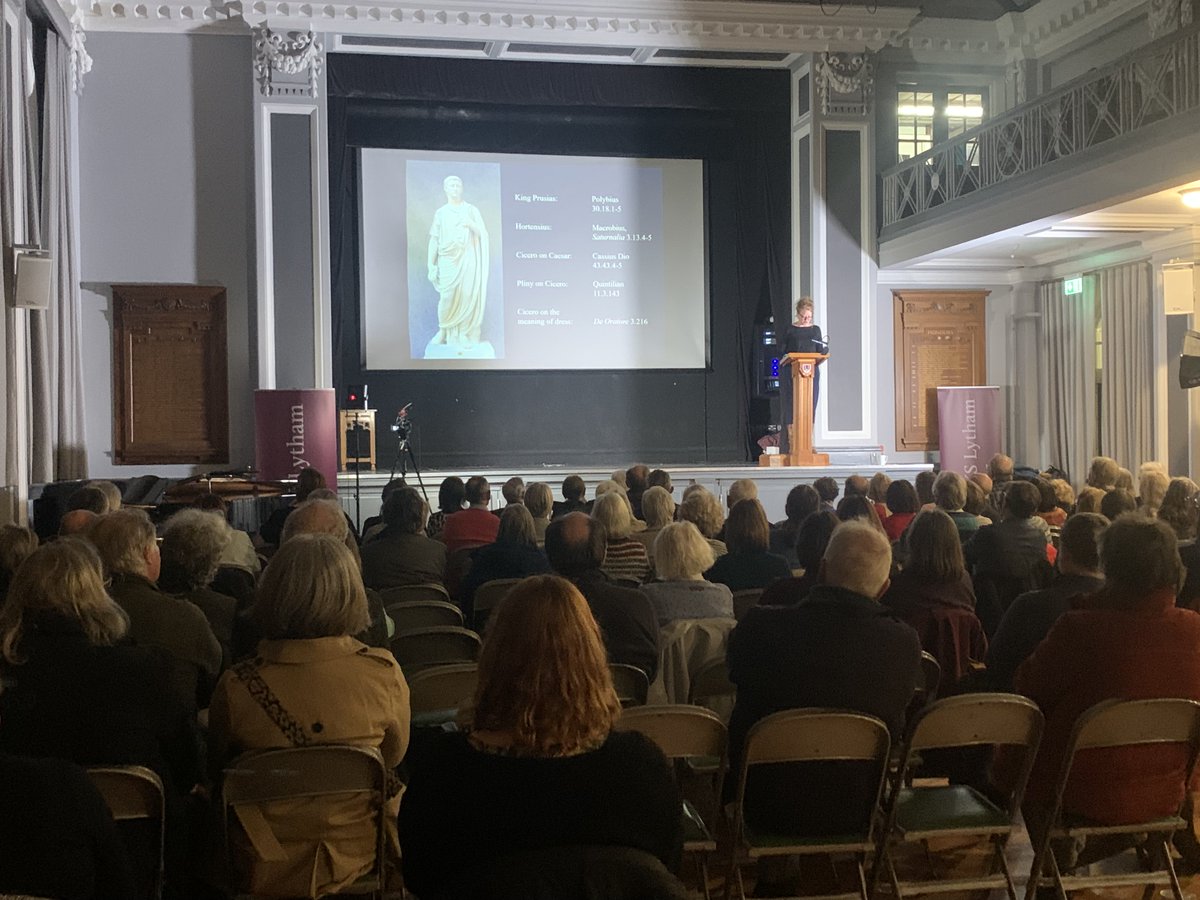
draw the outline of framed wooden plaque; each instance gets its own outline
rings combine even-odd
[[[938,449],[937,387],[981,385],[986,383],[985,336],[985,301],[988,291],[893,291],[896,434],[897,451],[934,450]]]
[[[224,463],[228,461],[228,397],[226,341],[226,290],[219,286],[148,284],[113,286],[113,336],[114,460],[117,464]]]

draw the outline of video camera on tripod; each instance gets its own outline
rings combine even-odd
[[[397,413],[396,419],[390,427],[391,431],[396,434],[401,441],[407,441],[411,435],[413,426],[413,422],[409,412],[414,403],[410,402],[402,407]]]

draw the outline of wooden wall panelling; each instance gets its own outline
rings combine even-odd
[[[113,285],[114,383],[114,459],[117,464],[226,463],[229,457],[226,333],[226,290],[219,286],[153,284],[149,285]]]
[[[936,450],[938,446],[937,410],[937,387],[981,385],[986,382],[985,335],[985,301],[988,291],[893,291],[896,434],[897,450]]]

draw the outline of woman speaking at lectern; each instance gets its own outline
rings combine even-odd
[[[780,346],[781,356],[790,353],[827,353],[827,344],[824,340],[820,327],[813,324],[814,304],[811,297],[805,296],[795,302],[795,320],[784,329]],[[792,418],[792,390],[793,377],[790,370],[781,371],[780,384],[780,391],[785,447]],[[819,394],[821,373],[818,367],[813,374],[813,413],[814,419]]]

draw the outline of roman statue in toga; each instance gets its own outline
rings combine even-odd
[[[438,309],[438,331],[430,344],[470,346],[480,343],[484,315],[489,269],[489,237],[481,215],[477,207],[463,200],[463,180],[456,175],[449,175],[442,184],[448,201],[436,211],[430,230],[428,250],[428,278],[439,294]]]

